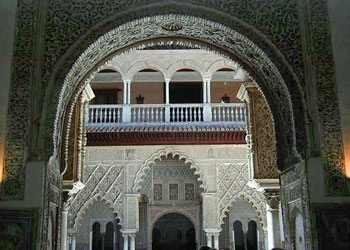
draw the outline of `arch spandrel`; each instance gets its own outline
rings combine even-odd
[[[112,53],[120,53],[117,48],[123,48],[123,53],[129,51],[124,48],[125,44],[131,44],[130,49],[143,48],[157,44],[175,43],[174,41],[180,45],[192,46],[198,48],[203,48],[221,54],[230,60],[229,55],[239,62],[241,67],[246,69],[258,82],[271,109],[276,126],[276,130],[284,132],[283,136],[277,135],[277,141],[279,145],[278,158],[280,168],[288,167],[290,163],[300,158],[296,148],[293,107],[288,89],[277,68],[262,50],[246,37],[229,28],[219,24],[199,18],[179,15],[166,15],[146,18],[128,23],[117,28],[101,37],[93,44],[81,55],[67,75],[59,99],[59,103],[55,122],[54,145],[54,155],[58,155],[62,140],[67,135],[62,135],[63,127],[66,126],[68,132],[70,128],[70,122],[75,101],[85,85],[89,83],[96,72],[91,73],[89,77],[86,77],[91,70],[92,65],[98,65],[108,55]],[[142,37],[147,36],[148,39],[159,39],[165,36],[178,37],[184,37],[193,41],[182,40],[165,41],[159,40],[151,42],[144,42],[135,33],[142,33]],[[174,30],[164,28],[168,23],[178,21],[184,24],[180,29]],[[68,119],[64,125],[64,113],[70,100],[72,100],[72,104],[70,104]],[[215,36],[207,35],[215,29]],[[112,47],[110,43],[113,39],[114,43]],[[218,37],[227,38],[231,39],[218,39]],[[133,35],[129,33],[132,29]],[[147,27],[146,31],[143,27]]]
[[[196,62],[192,60],[182,60],[177,62],[176,62],[169,66],[167,70],[167,74],[166,78],[169,79],[171,79],[175,73],[179,70],[186,68],[189,68],[193,70],[199,74],[202,79],[205,77],[205,73],[203,71],[202,67]]]

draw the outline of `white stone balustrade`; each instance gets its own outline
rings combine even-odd
[[[239,103],[221,104],[203,103],[205,104],[141,104],[107,105],[89,105],[86,115],[87,124],[109,124],[132,123],[186,123],[223,122],[236,123],[243,126],[247,123],[246,110],[243,104]]]

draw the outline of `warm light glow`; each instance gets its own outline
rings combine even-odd
[[[350,145],[346,145],[348,146],[345,146],[345,174],[349,179],[350,177]]]
[[[343,140],[344,138],[344,145],[345,163],[345,173],[344,173],[349,179],[350,177],[350,131],[343,131],[345,132],[344,135]]]
[[[3,180],[3,176],[4,160],[4,145],[2,144],[0,144],[0,182],[4,181]]]

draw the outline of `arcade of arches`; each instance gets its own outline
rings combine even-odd
[[[0,249],[125,250],[198,249],[202,246],[225,250],[318,249],[349,249],[350,218],[348,213],[350,164],[345,164],[349,159],[345,109],[338,101],[326,0],[276,0],[272,5],[264,0],[232,1],[219,0],[215,1],[181,0],[175,1],[96,1],[96,5],[88,1],[28,0],[5,0],[5,6],[12,6],[6,14],[0,7],[0,27],[4,27],[2,14],[11,17],[8,29],[15,34],[0,50],[13,66],[7,68],[0,64],[0,82],[6,85],[0,96]]]
[[[73,118],[80,129],[72,129],[77,135],[68,141],[72,146],[73,157],[68,157],[68,167],[62,166],[64,187],[70,190],[66,202],[67,216],[61,224],[68,226],[63,231],[61,243],[64,249],[98,249],[107,249],[108,225],[113,225],[113,249],[196,249],[205,245],[218,249],[270,249],[283,246],[282,210],[280,204],[274,127],[270,111],[256,84],[238,64],[217,54],[200,49],[177,48],[165,47],[137,50],[108,60],[83,91]],[[94,213],[96,206],[110,208],[112,213],[100,212]],[[299,240],[302,246],[305,242],[303,234]]]

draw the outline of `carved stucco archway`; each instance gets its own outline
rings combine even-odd
[[[166,157],[165,158],[170,155],[174,157],[178,156],[180,160],[184,160],[185,165],[186,164],[190,164],[190,169],[195,169],[194,175],[198,176],[197,182],[198,181],[199,182],[199,186],[205,191],[206,191],[205,180],[203,179],[203,175],[201,170],[197,164],[184,153],[180,151],[172,149],[173,148],[165,148],[167,149],[162,149],[157,152],[153,154],[143,163],[138,171],[137,171],[132,190],[132,192],[136,194],[140,192],[142,188],[144,180],[143,179],[147,174],[147,173],[151,168],[151,167],[155,165],[155,161],[159,160],[160,162],[161,158],[162,157]]]
[[[58,166],[61,158],[60,154],[63,141],[67,140],[71,125],[72,115],[76,101],[85,87],[94,77],[96,73],[102,69],[101,65],[113,55],[127,52],[133,49],[142,48],[155,45],[177,44],[195,48],[203,48],[220,54],[229,60],[233,58],[239,62],[241,68],[247,71],[247,75],[251,74],[264,94],[264,98],[271,109],[276,125],[276,129],[284,129],[283,135],[277,135],[277,142],[279,146],[278,156],[280,168],[288,167],[292,163],[301,159],[297,151],[294,126],[294,118],[291,99],[288,89],[275,65],[262,50],[245,36],[225,26],[201,18],[179,15],[161,15],[136,20],[118,27],[98,39],[80,56],[66,76],[59,98],[54,128],[54,150],[53,155],[50,159],[50,164]],[[66,154],[68,150],[67,144],[65,148]],[[62,131],[66,131],[65,136]]]
[[[69,197],[68,201],[66,203],[68,210],[68,226],[72,228],[77,227],[85,214],[88,208],[98,199],[104,202],[113,212],[120,221],[120,225],[124,224],[122,215],[123,202],[124,169],[122,167],[113,165],[109,166],[98,165],[87,180],[83,189],[78,191],[77,193]]]
[[[224,223],[224,219],[229,211],[233,206],[233,205],[237,200],[242,199],[248,201],[250,205],[254,208],[258,216],[259,221],[258,222],[263,230],[266,230],[267,227],[266,222],[266,207],[265,203],[266,201],[262,199],[258,201],[244,191],[241,191],[233,197],[231,201],[228,203],[226,207],[222,212],[219,217],[219,221],[220,223],[219,227]]]

